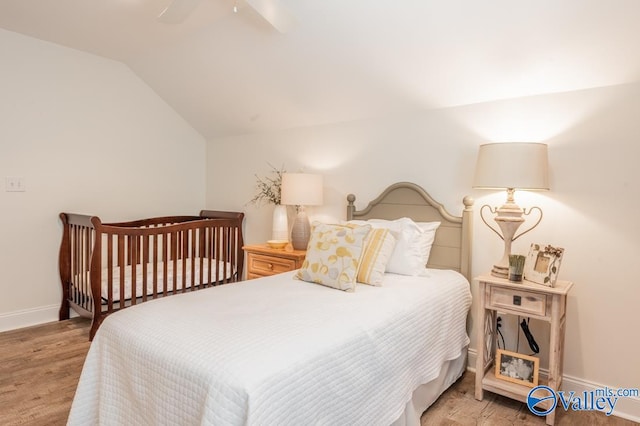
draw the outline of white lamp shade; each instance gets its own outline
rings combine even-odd
[[[537,143],[508,142],[510,143],[494,143],[481,145],[478,155],[473,188],[496,189],[548,190],[549,189],[548,176],[548,157],[546,144]]]
[[[285,173],[282,175],[281,196],[281,204],[288,205],[309,206],[323,204],[323,180],[322,175],[303,173]]]

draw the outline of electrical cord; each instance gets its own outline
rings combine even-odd
[[[539,352],[539,347],[533,336],[530,331],[528,325],[528,323],[530,319],[524,320],[526,319],[522,319],[522,321],[520,325],[531,349],[534,353],[534,354],[538,354]]]
[[[501,331],[502,324],[501,323],[502,320],[501,317],[498,317],[496,323],[496,329],[499,335],[502,340],[502,349],[506,349],[506,346],[504,337]],[[498,339],[498,348],[500,348],[499,341]]]
[[[520,330],[518,330],[517,335],[516,349],[516,353],[519,353],[519,348],[520,334]],[[518,316],[518,323],[520,320],[520,316]]]

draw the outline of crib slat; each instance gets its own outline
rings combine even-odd
[[[158,257],[159,251],[158,242],[159,236],[155,234],[152,236],[153,244],[153,253],[152,257],[153,265],[153,280],[152,284],[153,288],[153,296],[154,300],[157,296],[158,292]]]
[[[199,230],[198,239],[199,237],[198,246],[198,256],[199,262],[198,279],[201,287],[207,287],[207,283],[204,282],[204,272],[206,257],[205,259],[206,254],[205,249],[206,245],[206,237],[208,230],[207,226]]]
[[[230,264],[233,265],[236,263],[236,251],[237,247],[236,245],[237,243],[235,235],[233,228],[229,228],[229,235],[230,233],[229,241],[230,239],[228,255]],[[230,271],[228,271],[232,274],[234,272]],[[230,283],[230,280],[226,281]],[[232,278],[231,276],[230,279]]]
[[[110,312],[113,310],[113,269],[114,271],[113,264],[113,236],[110,234],[105,235],[107,242],[107,300],[107,311]]]
[[[137,299],[137,265],[138,261],[137,252],[137,236],[128,236],[129,242],[128,247],[129,251],[128,256],[130,258],[131,270],[131,304],[135,306]],[[127,301],[122,296],[121,300]]]
[[[73,302],[77,303],[77,297],[76,286],[81,285],[78,281],[82,278],[78,274],[79,270],[77,261],[78,257],[78,252],[77,243],[78,245],[77,236],[77,226],[72,226],[70,231],[71,249],[71,254],[72,276],[74,280],[74,284],[71,288],[71,297]]]
[[[88,227],[84,227],[85,233],[83,240],[85,245],[83,250],[85,253],[84,260],[85,266],[84,270],[90,271],[91,261],[91,249],[93,241],[92,240],[92,230]],[[85,278],[84,285],[84,294],[91,295],[90,281],[88,278],[88,274],[82,274]],[[86,297],[87,305],[87,309],[92,312],[94,308],[93,299],[92,297]]]
[[[125,291],[125,278],[124,245],[124,235],[117,235],[117,256],[119,272],[119,295],[120,293],[119,302],[119,308],[122,308],[124,305]]]
[[[181,254],[180,258],[182,262],[181,273],[181,284],[182,288],[181,289],[183,293],[186,291],[187,285],[186,277],[188,255],[189,233],[189,229],[184,231],[180,232],[182,241],[182,247]]]
[[[147,301],[148,289],[148,275],[149,253],[149,237],[150,236],[146,235],[142,237],[142,249],[143,253],[142,270],[143,268],[142,275],[143,279],[142,288],[143,293],[142,298],[143,302]]]
[[[221,238],[221,230],[219,226],[215,226],[215,237],[213,242],[214,252],[214,256],[213,260],[215,263],[214,267],[215,273],[214,284],[217,285],[219,284],[221,279],[220,276],[220,266],[223,259],[220,251],[221,243],[222,243]]]
[[[198,231],[199,230],[195,229],[190,230],[191,236],[190,247],[190,252],[189,256],[191,260],[190,275],[191,281],[190,285],[192,291],[196,290],[196,283],[198,282],[196,279],[196,263],[197,259],[196,254],[196,241],[198,241]]]
[[[168,263],[169,265],[168,248],[170,243],[169,239],[169,235],[170,234],[166,233],[162,235],[164,236],[163,245],[163,296],[167,296],[168,286]]]

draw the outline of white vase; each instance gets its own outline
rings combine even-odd
[[[288,226],[287,209],[285,205],[276,205],[274,209],[273,215],[272,230],[272,240],[289,241],[288,230]]]

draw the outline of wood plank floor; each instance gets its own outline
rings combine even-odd
[[[89,321],[79,318],[0,333],[0,425],[65,425],[85,357],[89,347],[88,337]],[[474,374],[467,372],[461,379],[442,395],[422,417],[421,425],[544,425],[544,418],[533,415],[524,404],[487,392],[483,401],[476,401],[474,397]],[[639,424],[615,417],[606,417],[603,413],[566,411],[559,409],[556,415],[556,425],[605,425],[626,426]]]
[[[0,333],[0,425],[65,425],[84,360],[89,347],[88,337],[89,321],[82,319],[75,319]]]

